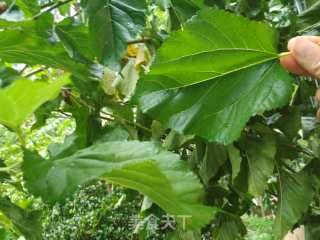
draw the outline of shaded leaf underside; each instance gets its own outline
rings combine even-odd
[[[42,197],[45,201],[52,202],[62,200],[77,189],[78,186],[96,178],[104,178],[111,182],[125,186],[139,191],[148,196],[168,213],[176,216],[183,215],[192,216],[192,222],[189,227],[192,228],[198,228],[202,227],[212,219],[214,212],[212,208],[202,205],[200,200],[203,194],[202,188],[199,181],[196,177],[178,157],[177,155],[160,149],[152,143],[132,141],[134,142],[110,142],[98,144],[89,148],[76,152],[74,155],[52,161],[45,160],[34,154],[26,151],[23,169],[26,182],[28,189],[34,194]]]

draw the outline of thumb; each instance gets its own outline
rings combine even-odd
[[[289,43],[289,49],[292,53],[292,54],[299,65],[306,70],[312,75],[318,78],[320,78],[320,46],[316,43],[305,37],[298,37],[291,39]]]

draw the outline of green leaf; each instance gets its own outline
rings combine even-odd
[[[148,75],[141,79],[139,83],[136,97],[142,111],[157,120],[180,133],[197,135],[211,141],[228,144],[238,138],[242,129],[251,116],[288,104],[293,89],[291,78],[278,63],[276,50],[277,40],[276,32],[263,23],[251,22],[242,17],[237,16],[221,11],[209,9],[200,11],[199,15],[186,24],[184,30],[176,33],[160,48],[157,59]]]
[[[54,202],[62,200],[76,190],[77,186],[98,178],[103,178],[110,182],[134,189],[144,194],[170,214],[175,215],[184,215],[193,216],[189,228],[198,228],[202,227],[212,219],[214,212],[212,208],[204,206],[200,202],[203,192],[201,185],[195,175],[192,174],[183,161],[180,161],[178,155],[163,150],[152,143],[132,141],[133,142],[113,142],[101,143],[79,151],[72,155],[61,159],[54,160],[45,160],[34,153],[25,150],[23,170],[27,188],[36,196],[41,196],[46,202]]]
[[[35,111],[34,110],[34,115],[36,119],[36,121],[32,126],[32,130],[41,128],[41,127],[45,126],[46,122],[48,118],[52,117],[52,112],[57,110],[60,108],[62,100],[62,98],[56,98],[55,100],[48,102],[47,102],[41,106]]]
[[[55,27],[55,31],[62,42],[70,57],[81,62],[86,63],[90,62],[89,59],[93,59],[93,54],[91,50],[88,45],[89,37],[88,28],[83,25],[79,25],[75,24],[71,18],[66,18]]]
[[[212,143],[211,144],[207,144],[204,156],[201,163],[200,164],[199,174],[204,182],[207,184],[209,183],[210,179],[216,175],[219,169],[227,160],[227,152],[225,147],[221,145]]]
[[[305,240],[319,240],[320,232],[320,226],[319,222],[320,222],[319,216],[313,216],[309,218],[307,223],[304,224],[305,236]]]
[[[18,79],[20,76],[19,72],[18,72],[12,68],[8,67],[7,67],[4,65],[0,65],[0,88],[6,87],[7,86],[13,82],[13,81]]]
[[[262,195],[268,180],[272,175],[274,168],[275,164],[276,146],[276,141],[274,135],[270,132],[262,132],[261,136],[247,137],[244,142],[244,146],[246,150],[246,154],[248,163],[249,173],[249,181],[248,179],[249,187],[249,193],[257,197]]]
[[[189,142],[194,139],[194,136],[192,135],[183,135],[179,134],[173,130],[167,135],[167,136],[164,141],[163,145],[166,149],[171,150],[177,150],[183,146],[183,145],[188,143]]]
[[[13,238],[13,237],[12,233],[5,229],[1,227],[0,228],[0,239],[3,240],[12,240]]]
[[[241,162],[242,160],[239,149],[238,149],[233,145],[232,144],[227,146],[229,147],[227,148],[230,162],[231,162],[232,170],[232,180],[233,182],[238,175],[239,175],[241,167]]]
[[[250,21],[245,18],[228,13],[223,11],[210,9],[206,9],[199,12],[199,14],[186,25],[184,29],[173,34],[163,45],[158,52],[157,58],[150,71],[149,76],[145,81],[153,81],[153,75],[167,76],[167,79],[158,82],[162,89],[166,89],[184,87],[206,81],[210,81],[234,72],[239,72],[250,67],[278,59],[277,48],[278,33],[266,24]],[[228,20],[228,24],[224,23]]]
[[[22,30],[8,30],[0,32],[0,58],[6,62],[17,63],[25,63],[30,65],[34,65],[41,64],[50,67],[64,69],[69,71],[74,68],[75,63],[71,60],[61,45],[57,43],[55,44],[51,43],[44,38],[40,37],[31,30],[29,29]]]
[[[298,131],[302,129],[302,113],[299,107],[292,106],[294,107],[287,108],[279,120],[275,123],[275,127],[279,129],[290,139],[292,139],[297,136],[298,132]]]
[[[171,23],[173,27],[173,29],[178,29],[188,20],[193,16],[195,15],[198,10],[202,7],[203,7],[203,0],[174,0],[170,1],[170,4],[167,4],[170,9]]]
[[[59,94],[61,87],[69,83],[70,82],[68,74],[64,76],[50,84],[45,82],[25,80],[18,80],[9,86],[5,88],[0,90],[0,101],[2,105],[0,112],[0,123],[16,131],[22,123],[40,106],[44,103],[55,98]]]
[[[44,37],[38,35],[37,31],[42,31],[40,25],[39,28],[35,29],[31,28],[24,28],[20,30],[10,30],[0,31],[0,58],[6,62],[15,63],[25,63],[29,65],[45,65],[45,66],[64,70],[73,73],[73,81],[76,88],[80,89],[83,95],[89,95],[90,97],[99,95],[101,93],[97,89],[98,81],[90,81],[94,78],[93,74],[87,66],[79,63],[77,63],[70,58],[62,45],[56,42],[52,43]]]
[[[276,239],[282,239],[287,233],[307,210],[313,198],[314,192],[312,185],[312,179],[306,171],[302,171],[302,172],[294,174],[290,174],[286,172],[281,172],[279,185],[280,191],[280,201],[278,205],[278,208],[274,225],[274,231]]]
[[[125,141],[130,139],[130,135],[128,131],[125,128],[118,124],[110,124],[103,129],[103,135],[96,141],[100,143],[104,142],[121,141]]]
[[[6,172],[4,172],[0,171],[0,182],[2,182],[8,179],[10,179],[10,175]],[[0,158],[0,168],[5,168],[6,166],[3,159]]]
[[[34,16],[40,12],[40,7],[38,3],[38,0],[16,0],[15,4],[22,10],[25,16],[26,17],[28,18]]]
[[[89,0],[87,6],[89,18],[89,26],[91,47],[99,61],[114,70],[119,70],[120,64],[120,60],[123,56],[127,47],[127,42],[135,39],[144,26],[145,24],[145,13],[147,6],[145,0],[125,0],[121,1],[113,0]]]
[[[25,210],[13,204],[10,200],[6,198],[0,197],[0,211],[6,215],[12,222],[17,229],[28,239],[37,240],[41,240],[41,229],[40,216],[40,212],[36,211],[31,211]]]
[[[27,28],[31,28],[35,27],[35,22],[30,20],[22,21],[9,21],[4,19],[0,19],[0,28],[16,28],[20,27]]]
[[[247,233],[246,228],[240,217],[236,216],[229,216],[225,214],[221,214],[217,217],[216,222],[216,226],[214,229],[213,234],[213,238],[217,240],[229,240],[242,239],[241,236],[243,236]]]

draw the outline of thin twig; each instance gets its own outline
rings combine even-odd
[[[143,39],[139,39],[130,41],[127,42],[128,45],[132,44],[145,43],[151,41],[151,38],[141,38]]]
[[[48,68],[46,67],[42,67],[40,68],[35,70],[29,73],[24,76],[26,78],[30,77],[44,71]]]
[[[57,109],[59,110],[54,111],[61,114],[69,118],[73,117],[71,116],[73,115],[70,115],[62,110],[61,109]]]
[[[138,123],[134,122],[131,121],[121,117],[117,115],[112,114],[101,111],[101,113],[111,117],[115,119],[115,120],[117,119],[121,121],[123,121],[129,124],[137,127],[148,132],[152,132],[152,130]]]
[[[19,74],[23,74],[24,72],[28,67],[28,65],[26,65],[20,70]]]
[[[138,123],[134,122],[131,121],[114,114],[112,114],[102,111],[99,112],[103,114],[107,116],[106,117],[100,116],[101,119],[104,119],[110,121],[114,120],[123,121],[129,124],[137,127],[144,130],[150,132],[151,134],[152,130]],[[70,92],[70,97],[71,97],[78,103],[83,106],[90,108],[94,108],[95,107],[91,106],[80,98],[78,98],[71,93]]]
[[[41,9],[43,9],[51,6],[57,3],[55,1],[51,1],[51,2],[46,3],[40,6]]]
[[[111,118],[106,116],[101,116],[98,118],[100,118],[107,121],[113,121],[115,120]]]
[[[73,1],[74,0],[67,0],[63,1],[59,1],[56,3],[52,5],[47,9],[45,11],[41,12],[33,17],[34,21],[35,20],[41,16],[41,15],[45,13],[50,12],[55,9],[60,7]]]

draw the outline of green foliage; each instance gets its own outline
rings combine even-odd
[[[7,62],[16,63],[24,63],[32,65],[42,64],[51,67],[64,69],[66,68],[70,70],[74,64],[68,56],[61,45],[57,43],[55,44],[51,43],[47,40],[36,34],[33,29],[26,28],[22,30],[8,30],[0,32],[0,57]]]
[[[314,27],[314,25],[320,25],[320,21],[318,11],[319,13],[320,7],[320,2],[318,1],[311,6],[311,7],[300,14],[299,22],[298,22],[301,28],[302,27],[307,28]]]
[[[145,18],[146,4],[144,0],[125,0],[121,1],[111,0],[92,0],[87,3],[89,21],[90,41],[92,49],[99,61],[113,69],[119,70],[119,60],[123,57],[129,41],[134,39],[145,24]]]
[[[268,128],[267,131],[261,132],[259,133],[264,134],[259,138],[256,136],[251,138],[247,138],[244,143],[246,145],[249,175],[248,183],[249,187],[249,193],[255,196],[261,196],[265,189],[264,189],[268,180],[268,178],[272,175],[275,165],[274,161],[276,153],[276,143],[275,138],[272,132],[269,132]]]
[[[244,221],[248,229],[248,234],[246,238],[246,240],[274,240],[274,238],[272,232],[272,221],[270,220],[254,216],[249,216],[251,217],[246,217],[245,216]]]
[[[299,173],[294,175],[289,175],[284,172],[280,172],[279,174],[283,181],[280,187],[280,203],[278,207],[277,214],[274,225],[275,235],[278,238],[280,238],[286,234],[297,221],[301,216],[306,211],[312,200],[313,196],[313,190],[311,178],[309,177],[307,172],[303,171]]]
[[[65,205],[57,204],[47,209],[45,217],[43,221],[44,230],[43,235],[43,239],[58,240],[74,239],[75,240],[86,238],[93,239],[132,239],[142,233],[143,225],[139,231],[135,233],[136,224],[143,224],[143,220],[149,215],[141,212],[142,196],[134,192],[118,188],[113,188],[109,185],[103,182],[98,182],[77,190],[73,198],[68,200]],[[165,233],[152,232],[151,230],[146,229],[146,239],[165,239]]]
[[[38,13],[40,12],[40,8],[37,0],[17,0],[16,4],[23,12],[26,17],[30,17],[34,16]]]
[[[198,228],[208,223],[213,216],[214,210],[196,203],[202,194],[201,187],[196,178],[187,171],[186,165],[179,161],[176,155],[170,153],[162,150],[150,143],[128,142],[105,142],[107,143],[96,144],[89,148],[79,151],[72,155],[62,159],[50,160],[45,160],[33,153],[26,151],[23,167],[24,176],[28,189],[34,194],[49,202],[54,202],[62,199],[74,191],[76,187],[98,177],[104,178],[110,182],[122,185],[139,191],[147,195],[156,203],[170,214],[174,216],[191,215],[193,220],[188,227],[193,228]]]
[[[39,240],[42,238],[40,236],[41,232],[41,225],[39,219],[40,212],[36,211],[30,212],[23,209],[11,203],[9,199],[5,198],[0,198],[0,210],[9,218],[10,218],[12,222],[22,234],[26,237],[30,239]]]
[[[22,80],[16,81],[8,87],[0,90],[0,100],[4,106],[2,108],[0,115],[0,123],[16,131],[24,121],[40,106],[44,103],[55,98],[58,94],[62,86],[68,84],[70,80],[68,76],[64,76],[53,83],[38,82],[34,82],[27,80]]]
[[[292,86],[291,80],[287,73],[277,64],[276,43],[276,33],[266,25],[249,22],[243,18],[234,16],[220,11],[212,10],[203,10],[185,26],[184,30],[173,35],[160,49],[155,63],[146,77],[140,81],[139,98],[139,104],[142,111],[180,133],[193,134],[200,136],[208,140],[228,144],[237,139],[246,123],[251,116],[270,109],[282,106],[288,102],[291,96]],[[229,25],[223,24],[227,18]]]

